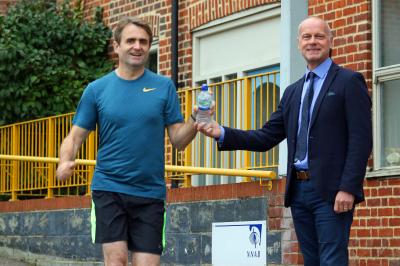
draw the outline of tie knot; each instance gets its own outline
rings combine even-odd
[[[310,71],[308,74],[307,79],[307,80],[311,79],[315,79],[314,78],[316,74],[315,73]]]

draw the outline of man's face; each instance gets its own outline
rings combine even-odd
[[[329,30],[324,22],[318,19],[314,18],[310,18],[303,21],[300,26],[299,31],[298,43],[298,47],[303,56],[307,62],[309,69],[313,69],[323,62],[323,61],[329,57],[329,52],[332,45],[332,39],[329,35]]]
[[[121,39],[119,45],[115,40],[113,44],[114,51],[118,54],[120,66],[123,65],[129,68],[142,68],[147,61],[149,54],[150,45],[149,41],[149,37],[146,31],[140,27],[132,24],[128,24],[121,32]]]

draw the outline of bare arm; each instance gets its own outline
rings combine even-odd
[[[57,170],[57,178],[60,180],[65,180],[71,176],[76,164],[74,161],[77,154],[82,144],[90,133],[90,131],[77,126],[72,126],[71,130],[67,137],[63,141],[60,149],[59,156],[60,159]]]
[[[170,140],[173,146],[179,150],[183,150],[193,139],[196,135],[197,131],[194,125],[194,121],[190,116],[189,119],[184,123],[176,123],[168,126],[167,129],[169,137]]]

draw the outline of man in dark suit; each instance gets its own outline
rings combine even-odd
[[[329,54],[332,46],[332,34],[328,24],[320,18],[310,17],[301,22],[298,33],[298,47],[307,63],[307,68],[303,77],[286,89],[276,112],[272,114],[269,121],[260,129],[247,131],[219,126],[217,122],[206,124],[198,124],[197,129],[210,137],[217,138],[219,150],[240,150],[267,151],[286,138],[288,146],[287,176],[284,206],[291,208],[295,229],[306,266],[323,265],[339,266],[348,265],[348,245],[355,204],[364,201],[363,184],[367,162],[372,146],[371,102],[363,76],[359,73],[340,67],[331,61]]]

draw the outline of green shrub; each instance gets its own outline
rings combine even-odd
[[[83,20],[83,13],[78,2],[73,8],[68,2],[56,5],[54,0],[21,0],[9,9],[7,15],[0,17],[0,125],[52,115],[74,111],[84,88],[88,83],[112,69],[112,63],[107,54],[111,33],[110,29],[102,23],[102,10],[98,8],[92,21]]]

